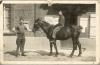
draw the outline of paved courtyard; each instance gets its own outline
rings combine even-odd
[[[68,40],[64,41],[60,43],[61,42],[57,41],[57,45],[59,53],[58,57],[56,57],[54,56],[55,52],[55,51],[54,49],[53,53],[54,51],[53,56],[49,56],[48,53],[49,55],[49,43],[48,39],[47,39],[44,37],[26,37],[25,53],[27,56],[24,57],[24,56],[15,57],[16,42],[15,44],[16,37],[14,36],[4,36],[4,45],[5,43],[4,48],[4,61],[77,61],[90,62],[94,62],[96,60],[95,53],[95,46],[96,42],[95,44],[95,39],[82,39],[81,37],[80,41],[82,45],[82,49],[83,53],[81,57],[77,57],[78,53],[78,50],[76,50],[75,54],[72,58],[68,57],[71,52],[72,48],[72,45],[67,43],[71,43],[70,40]],[[65,42],[68,41],[66,44],[63,42]]]

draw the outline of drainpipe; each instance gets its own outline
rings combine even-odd
[[[36,4],[34,4],[34,18],[33,25],[36,19],[36,10],[37,12],[36,8]],[[34,37],[36,37],[36,33],[34,31]],[[34,24],[32,30],[33,32],[34,29]]]
[[[79,27],[80,23],[80,16],[77,16],[77,24]]]
[[[89,13],[88,20],[88,38],[90,38],[90,15]]]
[[[34,22],[36,19],[36,4],[34,4]]]

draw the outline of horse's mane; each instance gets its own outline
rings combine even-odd
[[[45,30],[47,34],[47,35],[51,35],[54,25],[51,24],[45,21],[42,21],[42,25],[46,27],[42,29],[46,29]]]
[[[51,27],[49,26],[53,26],[52,25],[45,21],[42,21],[44,26]]]
[[[46,25],[50,25],[48,22],[44,21],[42,22],[46,24]]]

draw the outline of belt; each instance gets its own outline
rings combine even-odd
[[[16,33],[19,34],[24,34],[22,33]]]

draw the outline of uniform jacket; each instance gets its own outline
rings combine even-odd
[[[23,25],[25,24],[20,25],[19,23],[15,28],[17,35],[18,38],[24,38],[25,36],[25,30],[27,30],[27,28]]]
[[[61,24],[59,25],[63,26],[65,25],[65,17],[62,15],[60,15],[59,18],[59,23],[57,24]]]

